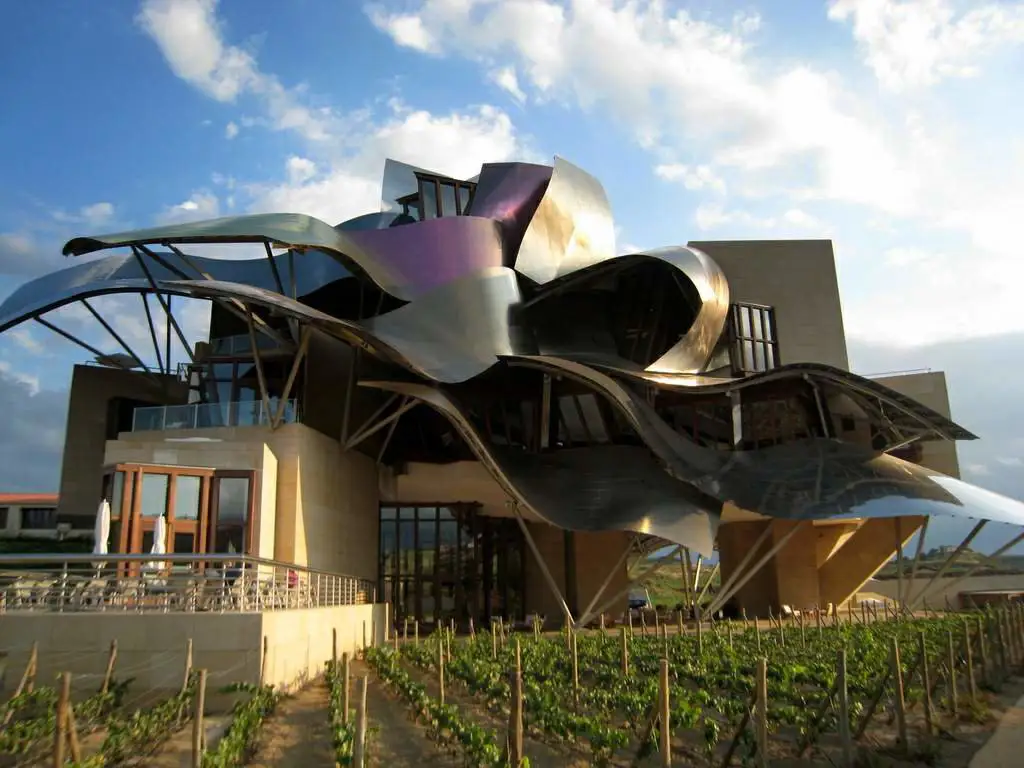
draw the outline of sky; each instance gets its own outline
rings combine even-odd
[[[1024,100],[1018,97],[1024,62],[1024,2],[936,0],[694,0],[379,0],[152,0],[93,3],[53,0],[45,4],[12,2],[5,9],[5,33],[20,44],[0,51],[0,299],[28,279],[67,264],[60,247],[71,236],[254,211],[300,211],[334,223],[379,208],[380,171],[387,156],[460,177],[473,176],[482,162],[567,158],[602,180],[613,207],[621,252],[700,239],[821,237],[833,239],[853,368],[861,373],[924,368],[946,369],[955,418],[983,438],[960,449],[964,478],[1024,499],[1018,424],[1024,412],[1010,383],[1024,352],[1024,317],[1018,298],[1024,271],[1012,228],[1024,205]],[[7,491],[56,488],[71,365],[91,356],[36,324],[26,324],[0,336],[0,404],[10,410],[0,438],[0,487]],[[148,336],[138,296],[97,299],[93,304],[132,345],[144,350]],[[55,311],[47,318],[93,342],[108,337],[82,306]],[[186,336],[201,337],[206,308],[179,304]],[[221,246],[209,255],[246,255]]]

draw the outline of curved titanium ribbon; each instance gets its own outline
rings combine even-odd
[[[553,525],[583,530],[627,530],[657,536],[709,554],[725,503],[769,517],[800,519],[942,514],[1024,524],[1024,505],[886,454],[913,441],[974,439],[971,433],[917,401],[854,374],[816,363],[792,364],[736,379],[716,376],[728,339],[730,292],[723,270],[705,253],[684,245],[619,256],[607,196],[596,178],[558,157],[551,166],[517,163],[486,164],[476,179],[465,183],[389,160],[382,189],[382,209],[334,226],[301,214],[259,214],[72,239],[63,253],[77,256],[132,246],[134,256],[112,255],[72,266],[21,286],[0,305],[0,332],[72,301],[98,295],[156,291],[196,298],[236,301],[308,325],[374,355],[383,365],[366,385],[419,399],[446,417],[510,497]],[[570,437],[530,446],[495,440],[460,396],[494,384],[491,376],[537,388],[520,398],[537,398],[543,382],[594,397],[602,419],[614,419],[617,435],[581,444]],[[801,409],[802,435],[762,448],[735,432],[746,409],[782,396]],[[237,261],[188,257],[175,247],[198,243],[253,243],[290,249],[275,257]],[[732,409],[732,418],[716,421],[729,444],[685,432],[675,411],[709,404]],[[461,193],[459,215],[415,220],[423,185],[452,185]],[[322,297],[361,295],[364,287],[390,299],[377,314],[331,304]],[[834,425],[840,419],[867,423],[870,440],[848,437]],[[359,291],[316,292],[338,281],[356,281]],[[660,290],[657,311],[646,304],[645,284]]]

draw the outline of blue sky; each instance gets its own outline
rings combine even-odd
[[[1024,332],[1018,297],[1024,264],[1018,257],[1012,226],[1024,206],[1024,101],[1018,97],[1024,62],[1024,2],[940,0],[790,0],[771,2],[619,0],[291,0],[152,0],[99,3],[53,0],[45,5],[12,2],[5,10],[7,45],[0,52],[0,298],[34,274],[61,265],[60,244],[71,235],[151,225],[156,222],[267,210],[304,212],[335,222],[378,207],[380,164],[387,155],[456,175],[473,175],[483,161],[566,157],[603,180],[615,211],[621,249],[716,238],[830,237],[835,241],[850,346],[910,359],[927,346]],[[21,393],[65,392],[71,363],[89,356],[38,328],[24,327],[0,337],[0,374]],[[108,299],[101,309],[128,338],[143,341],[136,300]],[[102,338],[79,308],[55,313],[63,325],[94,339]],[[190,336],[202,332],[203,309],[196,305],[185,313]]]

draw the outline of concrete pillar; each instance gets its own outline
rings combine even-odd
[[[776,583],[777,605],[773,605],[773,610],[780,609],[783,604],[797,610],[808,610],[819,603],[817,553],[818,531],[811,523],[805,523],[765,567],[765,571],[754,577],[753,581],[773,575]],[[800,524],[800,520],[773,520],[772,546],[776,545],[791,529]]]
[[[822,566],[818,573],[820,599],[823,606],[829,603],[840,605],[853,596],[896,552],[893,517],[866,520]],[[904,546],[923,523],[924,516],[903,516],[901,525],[902,545]]]
[[[767,527],[773,524],[771,520],[758,520],[731,523],[720,526],[717,537],[721,567],[721,583],[724,584],[728,581]],[[767,615],[769,606],[777,606],[778,600],[777,581],[774,574],[777,557],[764,566],[757,576],[749,580],[736,595],[735,600],[739,607],[746,610],[749,616]],[[748,562],[747,568],[756,563],[773,545],[774,535],[769,537]],[[783,553],[789,550],[788,545]]]

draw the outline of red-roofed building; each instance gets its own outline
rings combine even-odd
[[[55,493],[0,493],[0,538],[5,539],[25,538],[29,539],[86,538],[92,535],[92,526],[82,527],[89,522],[78,517],[66,521],[59,518],[57,510],[59,495]]]

